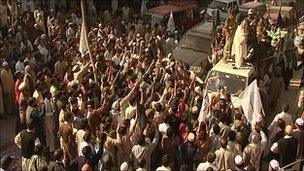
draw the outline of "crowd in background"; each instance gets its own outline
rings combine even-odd
[[[80,33],[82,20],[78,9],[60,9],[45,11],[31,1],[21,8],[17,16],[14,6],[1,1],[0,6],[1,49],[0,62],[0,116],[2,120],[11,115],[16,116],[16,135],[14,140],[21,152],[21,156],[4,155],[1,159],[1,170],[16,170],[16,158],[22,157],[21,169],[26,171],[97,170],[145,171],[188,170],[208,171],[225,170],[260,170],[265,163],[270,171],[275,171],[304,157],[304,128],[303,113],[290,115],[288,105],[282,105],[282,112],[276,115],[270,125],[262,121],[253,124],[248,121],[241,109],[232,107],[228,84],[219,86],[218,91],[210,100],[208,118],[202,122],[198,121],[204,98],[203,91],[204,85],[195,78],[204,78],[206,68],[193,72],[188,64],[175,60],[171,53],[178,43],[177,35],[166,31],[166,25],[151,25],[142,21],[139,16],[131,12],[133,8],[125,5],[114,13],[107,9],[90,16],[91,25],[88,31],[88,40],[91,54],[79,52]],[[274,74],[267,70],[267,63],[258,60],[283,51],[285,37],[276,37],[278,30],[286,30],[285,26],[258,18],[254,10],[249,10],[247,17],[242,17],[235,10],[231,10],[223,28],[218,31],[211,46],[213,54],[210,60],[211,65],[216,63],[222,56],[227,59],[233,58],[236,62],[235,67],[240,68],[248,62],[252,63],[257,69],[257,78],[264,76],[263,72],[270,75],[269,88],[265,90],[269,100],[268,106],[274,107],[268,111],[273,112],[283,88],[287,91],[293,68],[286,62],[276,64],[273,70]],[[298,162],[290,167],[298,170],[303,167],[303,162]],[[295,31],[287,30],[290,37]],[[299,25],[298,30],[304,30],[303,26]]]

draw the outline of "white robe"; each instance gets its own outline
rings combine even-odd
[[[245,24],[245,21],[243,21],[238,27],[235,34],[233,42],[231,54],[232,56],[235,55],[235,66],[238,68],[240,68],[242,65],[247,55],[247,38],[248,32],[246,32],[244,28]]]
[[[118,9],[118,0],[112,0],[111,5],[113,14],[115,14],[115,13]]]

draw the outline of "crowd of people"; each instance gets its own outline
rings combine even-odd
[[[202,82],[197,82],[197,77],[204,77],[205,69],[193,72],[187,64],[173,59],[171,52],[178,44],[178,37],[173,33],[167,33],[165,25],[152,25],[145,23],[126,5],[116,11],[105,10],[90,16],[92,23],[88,32],[88,38],[90,53],[79,53],[79,46],[82,20],[78,9],[62,9],[46,11],[31,4],[26,5],[20,9],[19,14],[15,14],[14,6],[0,1],[1,46],[0,65],[0,116],[2,120],[16,115],[16,134],[14,141],[21,152],[21,169],[25,171],[97,170],[126,171],[132,170],[141,171],[167,171],[172,170],[223,171],[230,170],[243,171],[260,170],[266,166],[269,171],[275,171],[285,166],[298,170],[303,169],[304,139],[304,127],[303,114],[290,115],[288,105],[283,105],[281,113],[277,114],[269,125],[264,121],[252,123],[245,117],[241,108],[234,108],[231,104],[231,96],[229,92],[229,85],[222,85],[210,101],[209,107],[210,113],[205,121],[198,121],[204,98]],[[218,31],[211,46],[213,54],[211,62],[218,61],[220,57],[236,59],[236,68],[240,68],[249,61],[259,70],[257,78],[262,79],[263,74],[269,66],[263,62],[254,62],[283,51],[284,39],[275,33],[289,29],[275,23],[270,24],[266,21],[256,17],[254,10],[249,10],[247,18],[239,16],[236,10],[231,10],[223,28]],[[270,75],[269,104],[274,107],[283,87],[287,91],[293,68],[284,62],[276,64],[274,76]],[[1,157],[1,171],[17,170],[17,157],[7,154]]]

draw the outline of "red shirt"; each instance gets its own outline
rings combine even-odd
[[[16,101],[17,102],[15,103],[20,104],[19,99],[20,94],[21,92],[18,88],[21,83],[22,82],[18,79],[17,79],[14,86],[15,95],[16,99],[15,97]]]
[[[185,99],[183,99],[179,106],[179,109],[177,113],[175,113],[175,116],[180,119],[181,119],[184,114],[186,106],[186,104],[187,100]]]

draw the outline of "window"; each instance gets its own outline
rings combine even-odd
[[[210,8],[213,9],[227,10],[226,9],[226,3],[222,2],[214,1],[210,4]]]
[[[227,7],[228,11],[229,10],[233,9],[233,4],[231,3],[229,3]]]
[[[198,51],[209,53],[211,48],[210,46],[210,42],[211,40],[201,37],[188,34],[187,34],[183,40],[181,42],[181,47]]]
[[[246,87],[246,77],[241,76],[237,75],[232,75],[232,74],[215,71],[212,71],[208,78],[207,82],[208,86],[208,90],[210,90],[213,92],[217,91],[216,89],[220,87],[227,86],[228,88],[229,93],[234,94],[238,94],[242,92]],[[219,82],[219,86],[218,84]]]

